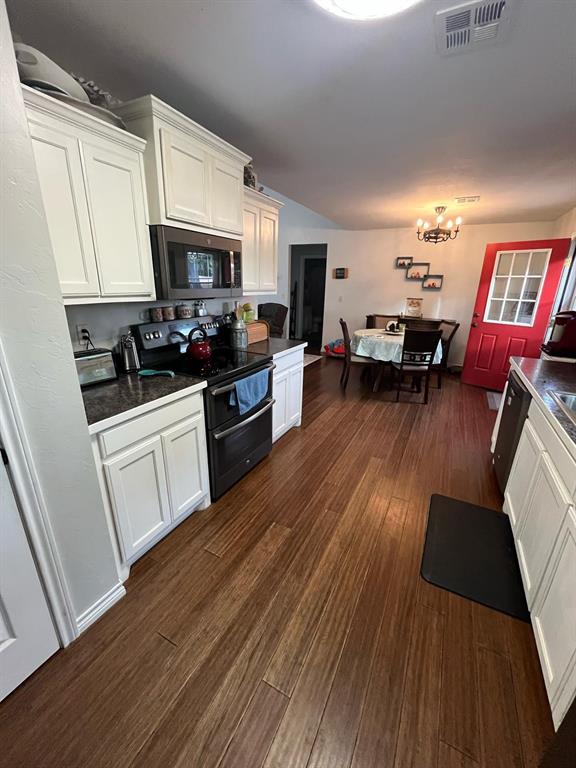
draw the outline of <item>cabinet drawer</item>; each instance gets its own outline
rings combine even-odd
[[[528,417],[543,444],[545,449],[549,454],[557,472],[567,489],[570,495],[574,496],[576,489],[576,463],[566,449],[536,402],[533,401],[530,406]]]
[[[117,451],[160,431],[177,422],[203,412],[203,404],[202,393],[199,392],[167,405],[161,406],[157,409],[103,432],[99,435],[100,449],[103,456],[109,456]]]
[[[292,367],[300,365],[303,365],[303,356],[304,352],[302,348],[278,358],[274,358],[273,362],[276,366],[275,373],[279,373]]]

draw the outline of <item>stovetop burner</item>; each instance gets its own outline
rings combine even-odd
[[[271,357],[243,350],[226,347],[214,347],[212,359],[208,364],[204,361],[198,362],[192,360],[187,354],[183,353],[169,359],[146,366],[156,370],[169,369],[178,374],[206,378],[209,384],[214,384],[233,375],[264,364],[272,359]]]

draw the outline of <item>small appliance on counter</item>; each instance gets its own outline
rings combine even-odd
[[[140,363],[135,341],[133,334],[130,332],[127,334],[121,336],[120,347],[122,358],[123,368],[126,373],[135,372],[140,369]]]
[[[78,351],[74,353],[76,368],[81,388],[116,379],[118,376],[111,351],[103,348],[92,348],[94,349]]]
[[[562,311],[557,314],[554,321],[554,324],[550,338],[541,348],[544,353],[551,357],[555,357],[576,358],[576,311]]]

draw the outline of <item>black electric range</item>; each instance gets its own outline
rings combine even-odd
[[[211,495],[213,500],[218,498],[269,453],[272,447],[273,365],[272,357],[230,347],[227,343],[229,326],[225,318],[202,317],[192,319],[143,324],[131,327],[141,358],[142,367],[155,370],[170,370],[179,375],[189,375],[206,379],[208,385],[204,392],[205,417],[210,476]],[[241,414],[233,396],[236,381],[260,371],[268,371],[268,387],[265,397],[248,412]],[[200,366],[185,353],[187,344],[182,341],[196,327],[205,328],[213,350],[210,364]]]

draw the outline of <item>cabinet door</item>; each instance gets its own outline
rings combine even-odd
[[[288,414],[289,426],[299,425],[301,421],[302,400],[303,378],[303,364],[296,367],[289,369],[289,391]]]
[[[259,237],[259,266],[260,272],[259,276],[260,290],[272,292],[276,292],[277,288],[277,252],[278,230],[278,213],[263,208],[260,212]]]
[[[169,494],[173,520],[177,520],[200,502],[208,493],[207,453],[204,425],[204,418],[202,413],[195,417],[163,433],[161,437],[164,452]]]
[[[510,474],[505,491],[506,504],[511,524],[514,530],[521,524],[528,499],[528,492],[534,477],[539,458],[544,449],[542,444],[530,422],[526,420],[518,445]]]
[[[548,694],[557,728],[574,695],[574,670],[576,666],[576,614],[575,610],[576,582],[576,510],[571,506],[557,541],[543,580],[542,587],[538,595],[532,616],[534,630]],[[571,677],[573,684],[568,684]]]
[[[178,136],[168,131],[160,129],[166,212],[166,217],[210,227],[211,222],[210,199],[210,157],[200,142],[196,142],[190,138]]]
[[[244,227],[242,253],[242,279],[244,291],[255,291],[259,290],[258,230],[259,226],[259,208],[249,203],[245,203],[243,215],[244,217]]]
[[[211,206],[211,224],[214,228],[240,234],[243,230],[243,168],[225,161],[219,158],[212,159]]]
[[[119,529],[122,549],[125,559],[129,561],[156,536],[170,525],[170,512],[161,438],[158,436],[127,451],[116,458],[103,462],[109,490],[111,503]]]
[[[543,453],[540,457],[534,476],[522,523],[517,530],[517,547],[521,572],[523,579],[529,608],[531,608],[545,568],[550,557],[554,544],[570,503],[570,499],[547,454]]]
[[[138,152],[82,143],[82,150],[85,164],[88,196],[102,296],[128,296],[135,295],[150,296],[153,292],[152,264],[149,235],[146,218],[146,207],[142,169]]]
[[[286,370],[274,375],[273,382],[273,396],[275,400],[273,408],[273,442],[281,436],[290,428],[289,417],[289,391],[290,371]]]
[[[78,138],[30,121],[30,130],[35,159],[51,241],[63,297],[85,296],[98,296],[100,292],[94,247],[92,238]]]

